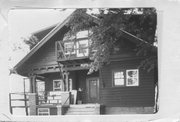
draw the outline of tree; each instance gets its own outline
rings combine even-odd
[[[28,45],[29,45],[30,49],[31,49],[40,41],[36,36],[32,35],[28,38],[23,38],[23,42]]]
[[[115,8],[111,9],[99,9],[99,13],[93,13],[93,9],[78,9],[71,19],[67,25],[68,26],[70,27],[70,31],[68,32],[69,36],[70,36],[76,33],[81,30],[88,29],[86,28],[91,29],[92,33],[90,37],[92,41],[91,49],[92,48],[98,51],[91,57],[93,61],[90,66],[90,73],[97,70],[104,65],[105,62],[109,62],[110,51],[113,47],[116,41],[121,41],[122,32],[119,30],[124,30],[130,33],[147,42],[149,44],[143,43],[141,43],[137,46],[136,51],[136,55],[142,55],[148,57],[142,61],[139,67],[146,69],[148,71],[150,71],[156,67],[157,67],[157,47],[152,45],[157,44],[157,39],[155,35],[156,31],[157,19],[157,14],[155,8],[122,8],[118,9]],[[89,17],[88,15],[83,13],[87,13],[88,11],[92,11],[92,12]]]

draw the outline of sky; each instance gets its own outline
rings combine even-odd
[[[10,67],[12,67],[23,57],[29,52],[28,46],[24,44],[22,38],[26,38],[30,36],[31,34],[32,33],[47,27],[58,23],[63,21],[66,17],[72,13],[73,9],[68,9],[64,11],[62,11],[59,9],[17,9],[13,10],[10,10],[9,14],[8,15],[9,35],[10,44],[11,48],[10,48],[11,53],[10,54],[11,58]],[[19,46],[23,48],[22,50],[17,50],[15,51],[13,50],[15,46]]]

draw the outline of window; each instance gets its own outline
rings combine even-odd
[[[139,86],[139,73],[138,69],[127,69],[129,70],[118,71],[114,71],[113,74],[113,86]]]
[[[137,69],[132,69],[130,70],[126,70],[126,85],[129,86],[139,86],[139,81],[138,74],[139,74]]]
[[[89,52],[88,45],[88,40],[81,40],[76,43],[77,49],[77,57],[88,56]]]
[[[119,86],[124,85],[124,72],[120,71],[121,72],[114,72],[114,77],[113,75],[114,79],[114,86]]]
[[[63,81],[61,80],[53,80],[53,91],[64,91],[63,87],[64,89],[64,86]]]
[[[74,48],[74,42],[68,42],[64,43],[64,46],[65,54],[75,54],[75,48],[74,50],[75,46]]]

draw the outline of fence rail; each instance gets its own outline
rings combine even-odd
[[[10,109],[10,113],[13,114],[13,109],[16,108],[25,108],[25,112],[27,116],[28,114],[28,109],[29,107],[27,103],[29,100],[27,94],[29,93],[26,93],[22,92],[24,93],[20,92],[18,93],[9,93],[9,101]],[[21,103],[19,102],[24,101],[24,105],[12,105],[13,102],[17,102]],[[19,97],[21,98],[17,98],[17,96]]]

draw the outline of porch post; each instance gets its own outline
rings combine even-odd
[[[65,91],[69,91],[69,81],[68,83],[69,80],[68,76],[69,74],[70,73],[66,71],[65,74]]]
[[[36,76],[34,75],[32,76],[30,76],[30,86],[29,101],[29,107],[30,111],[29,115],[36,115],[37,113],[36,108],[37,100],[36,85]]]
[[[29,115],[37,115],[36,105],[37,101],[37,94],[35,93],[30,93],[29,96],[29,108],[30,112]]]
[[[30,76],[29,80],[30,78],[30,93],[36,93],[36,76],[34,75],[32,76]]]

